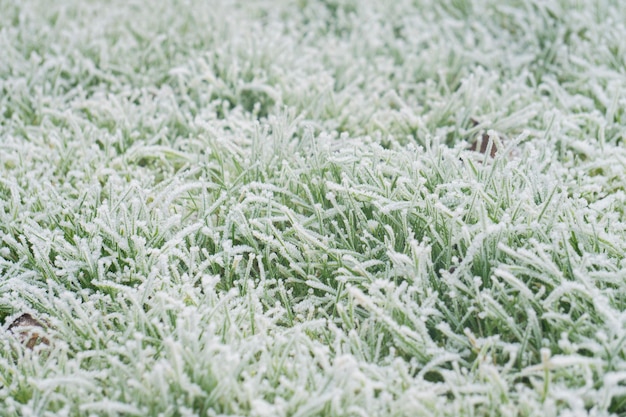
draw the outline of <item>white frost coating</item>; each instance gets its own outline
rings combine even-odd
[[[126,415],[140,416],[144,414],[142,410],[132,405],[116,401],[106,400],[101,401],[81,404],[79,408],[81,412],[89,412],[112,413],[122,413]]]
[[[623,73],[626,11],[620,1],[499,0],[298,1],[77,1],[0,1],[0,415],[88,415],[419,416],[625,416],[626,264],[626,80]],[[491,138],[497,151],[493,157],[469,148],[479,137]],[[40,325],[19,325],[33,319]]]

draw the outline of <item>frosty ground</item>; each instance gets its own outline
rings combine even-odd
[[[20,1],[0,1],[0,416],[156,415],[167,416],[626,416],[626,42],[626,9],[620,0],[412,0],[308,0]],[[488,141],[483,153],[469,148],[478,139]]]

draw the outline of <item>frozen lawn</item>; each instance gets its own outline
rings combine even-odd
[[[626,416],[626,9],[622,0],[209,0],[0,0],[0,416],[420,416]]]

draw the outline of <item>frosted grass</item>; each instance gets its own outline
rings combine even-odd
[[[0,332],[0,416],[54,415],[449,416],[605,416],[626,414],[626,222],[626,112],[625,52],[626,12],[619,1],[393,1],[268,1],[60,2],[0,1]],[[45,327],[25,329],[49,340],[30,349],[8,327],[27,312]],[[494,158],[470,150],[471,142],[484,134],[498,150]]]

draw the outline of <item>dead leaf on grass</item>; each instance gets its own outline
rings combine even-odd
[[[496,143],[487,133],[483,133],[480,135],[472,142],[470,149],[471,151],[478,152],[484,155],[487,155],[494,159],[498,150]],[[474,127],[478,126],[479,122],[474,119],[470,119]]]
[[[470,148],[471,151],[479,152],[485,155],[489,155],[493,159],[496,155],[498,149],[495,143],[490,139],[489,135],[485,133],[482,137],[473,142]]]
[[[9,325],[8,330],[16,336],[27,348],[32,349],[39,343],[49,345],[50,343],[48,339],[39,333],[46,328],[43,324],[28,313],[24,313],[17,318]]]

